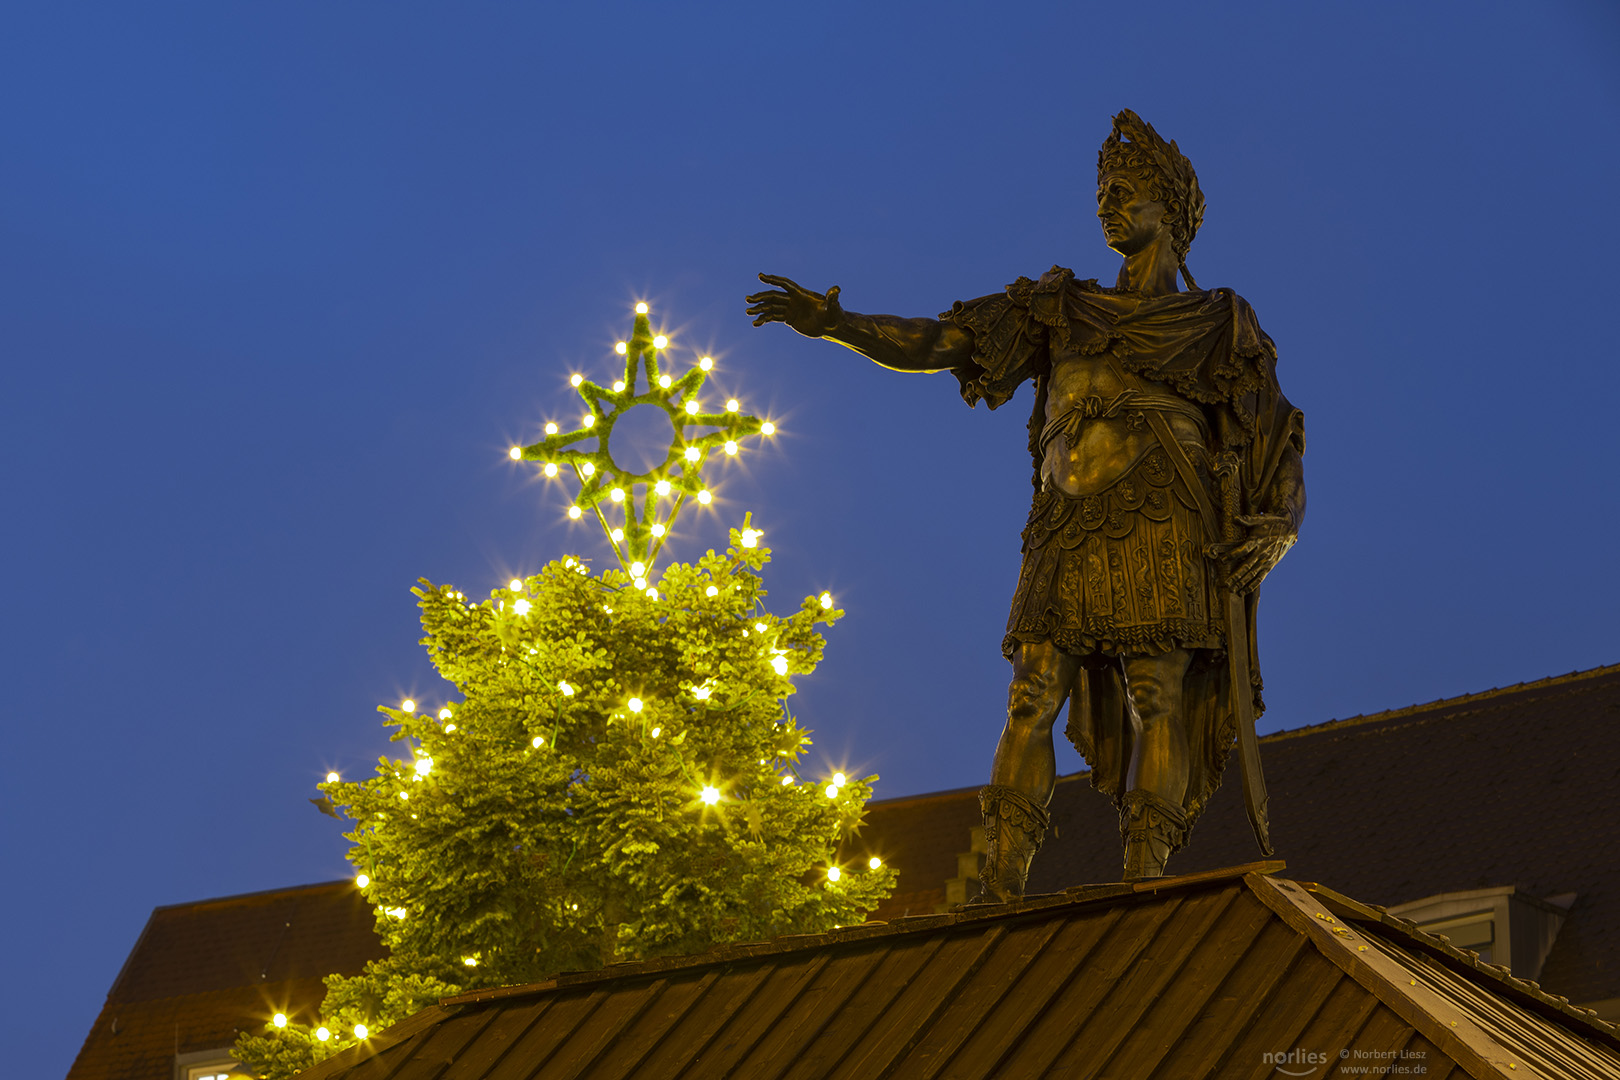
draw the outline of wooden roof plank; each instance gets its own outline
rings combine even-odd
[[[1089,965],[1048,1008],[1040,1020],[1003,1059],[1002,1068],[1009,1073],[1038,1076],[1050,1070],[1066,1077],[1092,1077],[1105,1068],[1141,1017],[1167,989],[1236,898],[1236,891],[1230,887],[1185,898],[1152,932],[1132,935],[1124,924],[1116,935],[1132,954],[1122,973],[1114,974],[1124,954],[1110,956],[1099,949],[1098,956],[1107,966]]]
[[[704,1080],[718,1080],[731,1074],[736,1064],[747,1056],[760,1041],[768,1036],[774,1023],[792,1008],[805,988],[811,984],[835,955],[836,947],[828,947],[818,952],[769,957],[754,961],[767,970],[766,977],[749,998],[685,1065],[681,1072],[668,1075],[700,1077]]]
[[[662,1039],[650,1047],[640,1068],[642,1075],[674,1078],[686,1067],[703,1056],[713,1041],[724,1031],[736,1014],[748,1004],[776,970],[773,964],[757,961],[748,965],[729,965],[707,969],[717,974],[717,983],[698,1000],[701,1006],[690,1010],[673,1024]]]
[[[1275,917],[1243,890],[1233,887],[1224,891],[1229,902],[1214,925],[1203,935],[1164,988],[1124,1034],[1105,1066],[1112,1080],[1141,1080],[1154,1074],[1158,1066],[1221,987]],[[1066,1048],[1059,1044],[1038,1063],[1043,1071],[1050,1068]]]
[[[468,1045],[480,1037],[489,1026],[498,1019],[498,1014],[494,1009],[461,1014],[442,1022],[422,1039],[414,1041],[412,1053],[387,1075],[386,1080],[435,1080],[449,1068]]]
[[[955,1061],[955,1055],[1010,988],[1070,920],[1050,916],[1044,920],[1007,924],[1008,931],[981,965],[976,977],[963,988],[895,1072],[894,1076],[931,1080]],[[1121,917],[1122,909],[1097,913],[1102,921],[1111,924]]]
[[[876,942],[858,950],[846,950],[833,962],[828,964],[772,1029],[770,1037],[762,1041],[734,1067],[735,1075],[753,1080],[778,1080],[816,1044],[827,1028],[878,975],[889,970],[897,952],[902,955],[911,951],[911,943],[903,940],[896,949],[888,941]],[[937,934],[922,938],[924,943],[936,941]]]
[[[907,947],[886,949],[883,964],[820,1030],[815,1041],[790,1060],[782,1075],[810,1079],[833,1075],[845,1059],[850,1058],[869,1033],[884,1026],[895,1003],[910,993],[937,996],[937,987],[921,987],[917,980],[941,953],[948,941],[964,936],[938,933]]]
[[[446,1080],[458,1080],[462,1078],[481,1078],[487,1076],[510,1050],[517,1045],[554,1003],[554,998],[546,997],[526,1001],[469,1007],[469,1011],[486,1012],[492,1020],[478,1039],[459,1055],[454,1068],[447,1073]]]
[[[904,1060],[941,1014],[951,1006],[962,989],[975,977],[989,955],[999,946],[1007,931],[1005,924],[995,923],[980,935],[951,935],[946,937],[942,948],[919,974],[910,993],[902,995],[895,1006],[886,1012],[882,1023],[869,1029],[838,1072],[849,1077],[877,1080],[888,1075],[898,1062]]]
[[[1351,1073],[1351,1067],[1360,1068],[1383,1065],[1395,1060],[1395,1054],[1417,1033],[1399,1014],[1380,1002],[1357,1033],[1340,1051],[1342,1065],[1339,1070],[1342,1075],[1366,1075],[1379,1076],[1379,1072]]]
[[[587,1073],[620,1035],[640,1018],[649,1006],[662,994],[668,982],[664,977],[623,988],[614,994],[593,1012],[588,1021],[579,1026],[568,1041],[559,1046],[550,1059],[533,1076],[538,1080],[576,1080]]]
[[[413,1043],[418,1036],[455,1015],[457,1010],[440,1006],[429,1006],[370,1038],[326,1059],[300,1074],[300,1080],[320,1080],[339,1075],[358,1077],[375,1077],[394,1067],[399,1059],[391,1052],[402,1046]],[[380,1060],[387,1054],[386,1062]]]
[[[538,1072],[558,1049],[569,1041],[580,1027],[587,1023],[595,1012],[613,993],[612,987],[599,986],[589,989],[553,991],[555,999],[550,1009],[527,1028],[507,1053],[477,1080],[528,1080]],[[500,1004],[491,1001],[485,1008],[502,1008]],[[458,1076],[454,1080],[475,1080],[470,1076]]]
[[[1288,1046],[1267,1047],[1258,1039],[1246,1044],[1248,1055],[1264,1054],[1267,1049],[1285,1051],[1296,1049],[1329,1055],[1330,1060],[1353,1039],[1380,1006],[1380,1002],[1352,979],[1340,972],[1330,991]],[[1326,962],[1308,952],[1312,965]]]
[[[715,967],[699,973],[680,972],[641,1016],[636,1024],[615,1041],[609,1053],[598,1064],[593,1074],[603,1080],[622,1080],[639,1075],[646,1059],[675,1026],[700,1002],[719,977],[721,968]]]
[[[1297,1046],[1300,1034],[1329,1003],[1356,1011],[1360,1004],[1353,994],[1335,998],[1333,992],[1343,982],[1342,975],[1313,952],[1307,945],[1296,957],[1285,979],[1276,986],[1263,1007],[1257,1010],[1247,1026],[1230,1037],[1219,1067],[1222,1075],[1245,1075],[1244,1069],[1263,1065],[1265,1053],[1289,1050]]]
[[[1004,995],[957,1054],[952,1070],[966,1076],[996,1077],[1007,1074],[1008,1058],[1016,1053],[1028,1034],[1061,997],[1065,999],[1062,1011],[1077,1017],[1089,1016],[1111,989],[1131,973],[1142,953],[1156,943],[1163,928],[1174,920],[1189,900],[1180,894],[1157,902],[1120,904],[1126,909],[1118,924],[1099,934],[1092,920],[1075,916],[1065,921],[1075,933],[1077,948],[1067,949],[1068,942],[1057,943],[1033,964],[1010,994]],[[1072,985],[1074,994],[1064,994]]]
[[[1203,1077],[1214,1072],[1233,1042],[1249,1028],[1286,983],[1300,956],[1309,948],[1304,938],[1274,919],[1263,927],[1254,943],[1165,1058],[1158,1071],[1163,1076]]]

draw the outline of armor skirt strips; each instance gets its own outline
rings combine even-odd
[[[1077,499],[1049,490],[1037,493],[1023,536],[1023,560],[1002,651],[1010,660],[1019,643],[1052,640],[1063,651],[1077,655],[1156,655],[1175,649],[1222,648],[1224,641],[1212,561],[1204,556],[1204,527],[1193,502],[1162,448],[1154,448],[1107,490]]]

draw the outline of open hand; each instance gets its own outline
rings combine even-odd
[[[1255,590],[1298,539],[1290,516],[1282,514],[1259,514],[1255,515],[1238,515],[1237,520],[1248,528],[1248,537],[1225,555],[1229,562],[1227,586],[1240,594],[1248,594]]]
[[[811,337],[821,337],[836,328],[843,318],[843,310],[838,302],[839,286],[833,286],[824,294],[819,294],[802,287],[788,278],[760,273],[760,281],[780,287],[746,296],[748,315],[756,316],[753,323],[757,327],[769,322],[783,322],[800,334]]]

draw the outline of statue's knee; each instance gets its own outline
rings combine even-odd
[[[1149,674],[1129,679],[1129,692],[1141,720],[1145,726],[1154,726],[1168,721],[1174,712],[1179,697],[1178,688],[1167,686],[1163,680]]]
[[[1034,733],[1044,728],[1050,728],[1058,707],[1051,680],[1037,676],[1018,676],[1009,684],[1007,720],[1008,726],[1016,731]]]

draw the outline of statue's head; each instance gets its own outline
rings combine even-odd
[[[1113,128],[1098,155],[1098,190],[1099,212],[1109,246],[1125,255],[1141,243],[1146,232],[1159,227],[1168,227],[1171,247],[1179,262],[1185,263],[1186,254],[1202,222],[1205,204],[1193,167],[1174,142],[1167,142],[1147,123],[1130,110],[1122,110],[1113,120]],[[1104,216],[1102,207],[1108,201],[1112,212]],[[1114,185],[1104,184],[1112,178]]]

